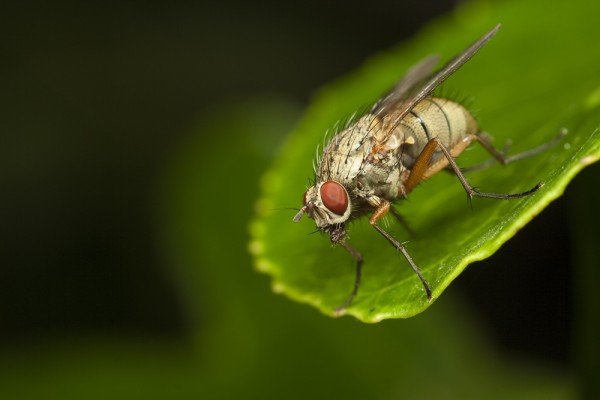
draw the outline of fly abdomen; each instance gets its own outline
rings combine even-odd
[[[425,99],[416,105],[402,120],[397,129],[398,133],[405,139],[401,140],[404,144],[401,149],[403,162],[406,167],[410,168],[427,143],[436,136],[445,147],[451,149],[466,136],[478,133],[478,127],[477,123],[469,111],[460,104],[447,99],[433,97]],[[434,163],[442,154],[439,149],[432,159]]]

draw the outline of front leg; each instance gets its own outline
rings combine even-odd
[[[334,314],[337,316],[343,315],[347,307],[351,305],[358,292],[360,286],[362,271],[363,257],[361,253],[353,247],[348,244],[345,240],[338,242],[352,257],[356,263],[355,276],[355,280],[353,289],[351,293],[341,306],[337,307],[334,311]]]
[[[415,273],[419,278],[425,290],[428,300],[431,301],[432,297],[431,291],[428,283],[404,246],[390,234],[377,224],[378,220],[384,217],[390,210],[390,203],[386,200],[378,198],[373,198],[371,199],[372,204],[379,204],[372,215],[369,221],[372,226],[394,246],[397,250],[401,252],[409,263]]]

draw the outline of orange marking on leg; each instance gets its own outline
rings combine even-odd
[[[382,201],[382,202],[379,206],[374,212],[370,218],[369,221],[371,225],[375,225],[379,219],[383,218],[389,211],[390,207],[390,203],[387,201]]]
[[[437,142],[432,138],[425,146],[417,158],[412,168],[409,176],[405,184],[405,191],[408,193],[421,181],[423,176],[429,168],[429,163],[437,147]]]
[[[429,166],[429,167],[424,173],[421,180],[425,180],[429,178],[449,165],[449,163],[446,157],[442,157],[434,163]],[[457,157],[471,144],[472,138],[468,136],[456,144],[449,150],[453,158]]]

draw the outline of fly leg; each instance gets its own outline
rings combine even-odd
[[[427,171],[431,169],[430,161],[435,152],[437,148],[437,139],[431,139],[425,146],[418,156],[404,185],[407,193],[413,190],[416,185],[420,182],[426,178]]]
[[[462,172],[471,172],[486,169],[497,162],[503,165],[516,161],[531,157],[541,153],[557,145],[560,141],[568,132],[566,128],[562,128],[556,136],[549,141],[531,149],[509,156],[505,155],[507,154],[508,146],[502,151],[497,150],[492,144],[488,136],[483,133],[480,133],[476,135],[471,135],[472,140],[476,140],[484,149],[492,155],[493,157],[479,164],[464,168],[461,168]]]
[[[488,147],[493,149],[492,157],[480,163],[466,167],[461,167],[461,171],[464,173],[468,173],[477,171],[484,170],[498,163],[505,165],[506,163],[506,158],[512,142],[509,140],[506,142],[502,150],[498,150],[492,146],[491,141],[486,135],[482,134],[476,135],[471,135],[472,139],[477,141],[481,144],[483,139],[489,146],[487,147],[482,145],[483,148],[489,152]],[[444,169],[452,174],[453,172],[452,167],[448,166]]]
[[[335,316],[343,315],[347,307],[350,306],[358,292],[361,280],[362,270],[363,257],[361,253],[344,241],[339,243],[343,248],[347,250],[356,262],[355,280],[353,289],[351,293],[341,306],[337,307],[334,311]]]
[[[422,156],[424,156],[422,162],[427,165],[437,146],[442,151],[452,169],[456,175],[469,197],[469,200],[475,197],[502,199],[508,199],[524,197],[533,193],[539,189],[543,184],[539,183],[532,188],[524,192],[508,194],[482,192],[470,185],[460,168],[457,164],[450,152],[437,138],[432,138],[427,144],[417,159],[415,165],[421,162]],[[408,182],[412,176],[412,171],[410,177],[409,175]],[[430,146],[434,149],[430,150]]]
[[[415,273],[419,278],[425,290],[428,300],[432,299],[431,291],[428,283],[404,246],[390,234],[377,224],[378,220],[384,217],[390,209],[390,204],[387,200],[379,199],[379,204],[369,220],[370,224],[399,251],[401,252],[408,262]]]

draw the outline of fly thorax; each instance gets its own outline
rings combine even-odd
[[[371,142],[368,138],[372,132],[374,120],[373,115],[367,115],[362,117],[355,123],[343,131],[334,136],[324,150],[323,154],[320,161],[317,173],[318,179],[323,181],[332,180],[336,181],[346,186],[351,186],[356,177],[360,172],[366,156],[369,153]]]
[[[368,198],[372,196],[377,196],[392,201],[398,197],[398,193],[403,193],[401,175],[405,169],[402,165],[397,163],[393,165],[379,163],[377,164],[369,164],[365,166],[364,173],[358,177],[359,189],[357,193],[357,197],[364,198]]]

